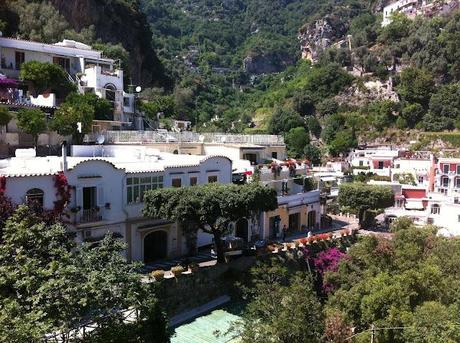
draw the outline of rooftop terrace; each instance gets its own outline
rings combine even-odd
[[[100,134],[105,137],[105,142],[110,143],[125,143],[138,144],[161,143],[187,143],[205,143],[228,144],[241,144],[260,145],[264,146],[271,145],[285,145],[284,140],[282,136],[272,135],[247,135],[239,134],[211,133],[181,132],[143,131],[107,131]],[[93,135],[87,135],[86,141],[95,141],[96,137]]]

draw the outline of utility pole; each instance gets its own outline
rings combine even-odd
[[[374,343],[375,343],[375,326],[373,323],[371,326],[371,341],[369,342]]]

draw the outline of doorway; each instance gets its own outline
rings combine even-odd
[[[164,230],[159,230],[148,234],[144,239],[144,263],[150,263],[157,260],[167,258],[167,234]]]
[[[307,221],[307,225],[308,229],[315,229],[316,227],[316,211],[310,211],[309,213],[308,211]]]
[[[248,223],[247,219],[243,218],[241,219],[240,219],[236,222],[235,235],[237,237],[238,237],[242,238],[244,242],[248,242]]]
[[[289,230],[292,232],[300,231],[300,213],[289,214]]]

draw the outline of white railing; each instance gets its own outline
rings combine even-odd
[[[282,136],[272,135],[250,135],[236,134],[214,133],[176,132],[141,131],[107,131],[100,133],[106,138],[106,142],[115,143],[137,143],[141,144],[156,143],[181,142],[196,142],[228,144],[243,144],[266,145],[285,145],[284,140]],[[90,142],[92,138],[89,134],[87,138]]]

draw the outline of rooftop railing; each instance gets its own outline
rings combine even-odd
[[[189,142],[195,142],[223,144],[240,144],[263,145],[285,145],[284,140],[282,136],[272,135],[250,135],[236,134],[214,133],[199,133],[184,131],[186,132],[170,132],[148,131],[107,131],[102,133],[101,133],[105,138],[106,142],[115,143],[135,143],[146,144],[150,143]],[[95,138],[88,135],[88,140]]]

